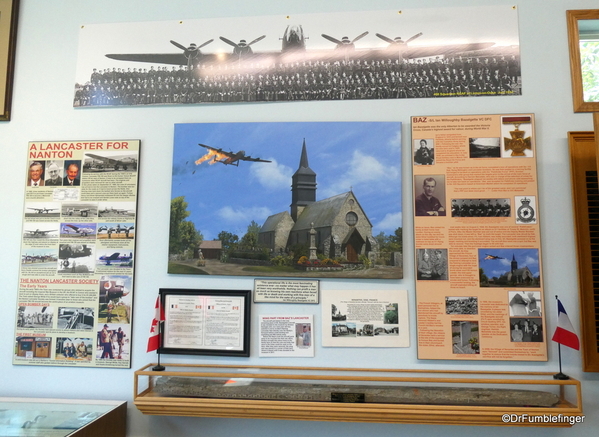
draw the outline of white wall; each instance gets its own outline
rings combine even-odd
[[[0,123],[0,170],[5,182],[0,184],[1,212],[0,281],[4,305],[0,307],[0,373],[2,377],[0,396],[50,397],[133,400],[133,371],[156,359],[154,354],[145,354],[147,334],[158,287],[249,289],[254,282],[248,278],[177,277],[166,275],[173,124],[186,122],[267,121],[404,121],[404,142],[409,144],[410,116],[415,115],[533,112],[536,116],[544,277],[547,296],[559,294],[575,326],[579,326],[577,281],[566,132],[592,129],[591,115],[572,113],[565,10],[599,7],[596,0],[578,0],[551,2],[544,0],[486,0],[418,0],[365,2],[358,0],[255,0],[251,1],[117,0],[21,0],[12,121]],[[81,24],[322,12],[345,10],[431,8],[449,5],[453,6],[518,5],[519,11],[523,86],[522,97],[290,103],[74,110],[72,104],[78,33]],[[133,138],[142,139],[132,362],[132,370],[12,366],[12,354],[24,187],[24,172],[28,140],[112,139]],[[507,432],[526,432],[527,436],[596,436],[599,425],[599,375],[582,373],[579,353],[563,347],[564,371],[582,380],[586,422],[571,429],[507,429],[416,425],[360,424],[224,419],[208,419],[142,416],[130,402],[128,436],[227,436],[242,433],[247,436],[298,436],[330,434],[394,436],[398,434],[424,436],[441,431],[445,436],[470,434],[503,435]],[[416,332],[411,333],[412,348],[374,351],[317,347],[316,358],[289,361],[257,359],[257,314],[290,312],[319,314],[320,307],[264,305],[254,305],[252,357],[248,359],[190,358],[177,361],[207,363],[278,364],[357,367],[503,369],[529,371],[555,371],[557,367],[557,347],[550,343],[548,363],[455,362],[417,361]],[[409,290],[411,316],[415,316],[410,179],[408,150],[404,150],[404,215],[405,279],[396,282],[378,281],[322,280],[323,290],[353,288]],[[546,305],[548,333],[554,332],[556,315],[554,305]],[[206,38],[199,29],[198,40]]]

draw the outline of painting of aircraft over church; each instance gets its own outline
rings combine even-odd
[[[374,11],[344,12],[253,17],[216,18],[195,20],[86,25],[81,31],[73,106],[78,107],[133,105],[218,103],[235,102],[425,98],[512,95],[521,95],[520,55],[517,11],[510,6],[480,7]]]
[[[175,125],[175,144],[172,187],[169,273],[258,276],[338,277],[395,279],[403,277],[402,254],[401,168],[401,124],[396,122],[315,122],[311,123],[204,123]],[[244,149],[262,157],[258,162],[249,161],[232,170],[226,166],[196,164],[198,145],[208,143],[207,138],[214,144]]]
[[[492,249],[478,249],[480,287],[515,287],[538,288],[541,286],[539,250],[534,248],[530,249],[513,248],[505,249],[490,248]]]

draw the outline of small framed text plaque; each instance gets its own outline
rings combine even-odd
[[[160,289],[160,294],[165,317],[164,326],[161,332],[161,346],[158,352],[169,354],[196,354],[200,355],[249,356],[250,320],[250,290],[202,290],[180,289]]]
[[[255,279],[254,284],[254,303],[306,303],[319,304],[319,280],[267,279]]]

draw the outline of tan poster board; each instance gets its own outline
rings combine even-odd
[[[412,117],[415,250],[418,338],[418,358],[424,359],[502,360],[547,361],[547,335],[544,320],[544,307],[536,161],[536,149],[533,114],[504,114],[500,115],[435,116]]]
[[[130,368],[131,327],[137,207],[139,140],[118,140],[114,141],[37,141],[29,143],[27,165],[19,282],[13,363],[28,365],[53,365]]]

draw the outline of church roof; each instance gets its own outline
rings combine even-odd
[[[273,215],[269,216],[266,220],[259,232],[261,233],[275,231],[279,223],[286,218],[285,215],[291,219],[290,212],[284,211]]]
[[[293,230],[305,229],[311,229],[311,223],[314,223],[315,228],[330,226],[346,201],[351,194],[351,192],[347,192],[332,197],[315,202],[305,207],[293,228]]]

